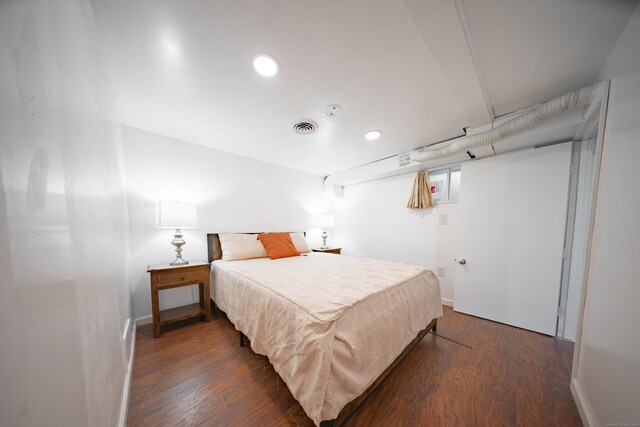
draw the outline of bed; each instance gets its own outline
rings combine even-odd
[[[223,261],[218,234],[208,234],[208,243],[211,266],[211,293],[214,304],[223,311],[239,331],[249,339],[253,351],[266,356],[287,385],[292,394],[316,425],[338,425],[345,421],[413,346],[430,330],[435,328],[442,311],[439,283],[434,274],[423,267],[392,262],[313,252],[301,256],[274,260],[263,258],[238,261]]]

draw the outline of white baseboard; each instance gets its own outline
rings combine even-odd
[[[451,307],[453,307],[454,303],[454,301],[450,299],[442,298],[442,304]]]
[[[140,326],[143,325],[152,323],[152,315],[145,315],[147,316],[142,316],[135,319],[135,324]]]
[[[136,339],[136,335],[137,325],[135,321],[132,328],[131,337],[131,353],[127,365],[127,371],[126,373],[121,404],[119,421],[118,426],[121,427],[125,427],[126,425],[127,416],[131,382]]]
[[[595,420],[579,383],[575,377],[571,382],[570,388],[582,421],[585,426],[590,427],[597,427]]]

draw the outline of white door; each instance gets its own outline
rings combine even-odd
[[[464,265],[458,264],[455,279],[454,310],[550,335],[556,335],[557,317],[569,182],[571,143],[564,143],[547,147],[514,152],[463,164],[458,228],[457,259],[467,261]]]

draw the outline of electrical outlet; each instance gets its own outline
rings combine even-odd
[[[444,277],[445,275],[445,267],[436,267],[436,276],[440,277]]]
[[[439,217],[439,225],[447,225],[448,221],[448,215],[446,214],[440,214]]]

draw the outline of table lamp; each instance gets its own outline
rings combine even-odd
[[[326,240],[328,236],[326,230],[328,228],[334,228],[334,215],[329,213],[325,213],[319,216],[319,225],[323,230],[322,236],[323,242],[321,249],[327,249]]]
[[[173,266],[188,265],[188,261],[183,260],[182,255],[182,247],[185,243],[182,237],[182,229],[196,228],[197,224],[197,218],[195,205],[180,202],[162,201],[158,203],[157,228],[166,229],[175,229],[173,242],[172,243],[175,247],[176,259],[169,264]]]

